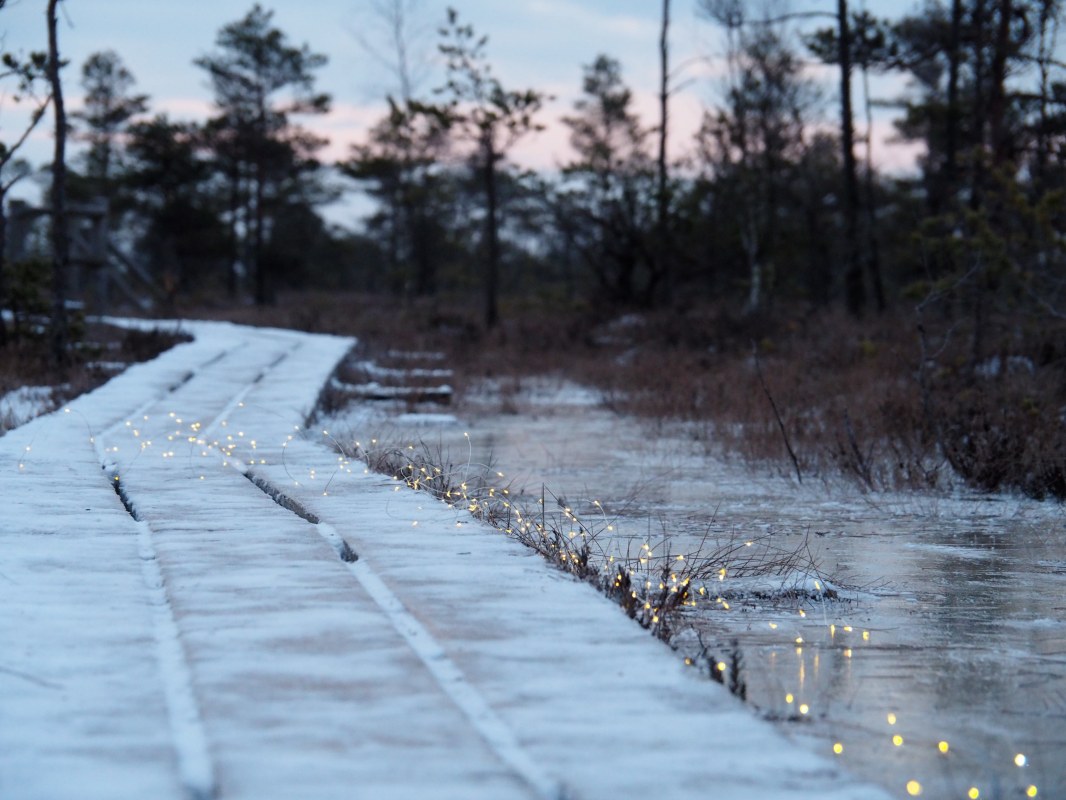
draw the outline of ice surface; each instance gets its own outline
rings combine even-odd
[[[527,549],[459,512],[347,463],[328,447],[329,433],[301,428],[321,388],[352,342],[344,339],[213,323],[181,323],[196,339],[134,368],[89,394],[0,438],[0,495],[4,500],[0,588],[0,796],[14,800],[44,797],[156,798],[215,795],[226,798],[426,797],[457,798],[662,796],[677,793],[720,798],[881,798],[881,791],[852,781],[831,764],[791,744],[716,685],[701,679],[590,587],[567,578]],[[334,532],[359,556],[353,564],[337,557]]]

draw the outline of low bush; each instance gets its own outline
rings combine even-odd
[[[723,306],[693,305],[681,310],[619,314],[588,307],[563,309],[503,307],[500,326],[489,333],[476,326],[477,311],[460,298],[419,299],[405,303],[366,295],[291,295],[278,309],[241,309],[238,319],[360,336],[370,358],[394,349],[441,352],[455,374],[449,381],[459,396],[488,378],[501,382],[539,374],[553,374],[598,387],[610,409],[646,418],[656,426],[679,421],[712,452],[808,480],[850,479],[866,490],[947,489],[961,481],[981,491],[1015,490],[1036,497],[1066,498],[1066,322],[1008,316],[975,322],[941,310],[939,318],[906,309],[860,320],[826,309],[776,308],[751,316]]]
[[[40,331],[36,332],[24,327],[18,337],[11,336],[6,345],[0,347],[0,397],[23,386],[50,387],[50,407],[42,407],[40,411],[45,412],[69,402],[73,398],[102,384],[126,364],[149,360],[175,344],[190,340],[187,335],[157,330],[142,331],[122,328],[97,322],[86,323],[78,318],[72,326],[76,339],[70,352],[71,362],[58,368],[54,363],[46,333],[46,323],[42,321]],[[18,420],[10,416],[0,420],[0,434],[13,427]]]
[[[681,627],[687,611],[698,608],[730,608],[721,594],[729,579],[774,576],[784,578],[781,597],[809,599],[834,599],[837,595],[820,572],[805,541],[791,549],[782,549],[770,535],[744,539],[734,532],[721,539],[707,537],[694,552],[672,552],[668,535],[656,546],[645,542],[637,552],[620,551],[621,543],[614,535],[616,521],[597,500],[581,510],[543,488],[530,508],[529,498],[516,497],[510,487],[497,484],[491,466],[455,462],[438,447],[424,443],[401,445],[334,442],[347,459],[363,461],[373,471],[389,475],[410,488],[428,493],[447,504],[467,512],[541,554],[558,568],[596,587],[619,604],[626,614],[663,641],[670,642]]]

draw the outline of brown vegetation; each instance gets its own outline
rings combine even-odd
[[[51,387],[51,405],[56,408],[79,395],[95,388],[132,363],[150,360],[179,342],[189,340],[187,336],[156,330],[125,329],[102,323],[74,324],[71,331],[77,338],[69,364],[57,369],[50,353],[44,321],[34,327],[30,327],[0,350],[0,397],[23,386]],[[12,426],[15,420],[0,418],[0,435]]]
[[[716,306],[694,306],[682,312],[641,313],[605,320],[588,307],[562,310],[504,307],[499,329],[487,336],[475,325],[475,311],[457,304],[418,302],[396,307],[378,297],[333,295],[328,297],[290,296],[280,309],[243,309],[240,319],[358,335],[369,356],[397,349],[443,351],[459,396],[482,379],[553,373],[600,388],[610,408],[660,424],[681,423],[712,452],[809,480],[832,481],[844,476],[867,490],[948,488],[960,480],[981,491],[1018,490],[1034,497],[1066,497],[1066,438],[1060,399],[1066,386],[1060,355],[1066,348],[1066,325],[987,325],[1000,338],[988,337],[985,352],[996,354],[975,362],[969,329],[904,311],[858,320],[841,313],[785,308],[747,316]]]
[[[388,475],[412,489],[426,492],[452,507],[461,509],[542,555],[555,567],[590,584],[619,604],[625,613],[658,638],[670,643],[684,625],[685,614],[698,607],[729,607],[721,595],[721,582],[727,577],[780,576],[784,587],[776,598],[837,599],[839,594],[826,582],[805,541],[792,549],[784,549],[769,535],[746,539],[733,532],[722,537],[707,536],[694,552],[680,553],[670,550],[669,542],[654,548],[646,544],[634,552],[619,550],[619,542],[611,533],[614,521],[597,501],[583,509],[573,508],[542,486],[538,499],[512,493],[509,487],[498,484],[490,467],[453,462],[440,448],[422,444],[397,445],[375,441],[371,444],[336,444],[345,457],[364,462],[371,470]],[[732,681],[739,681],[739,656],[734,656]],[[709,652],[702,646],[694,662],[707,661]],[[744,694],[734,682],[733,694]]]
[[[461,298],[399,302],[390,297],[344,293],[284,293],[276,306],[231,309],[179,309],[188,315],[360,337],[360,357],[381,359],[390,350],[439,351],[454,372],[446,381],[461,397],[484,379],[520,380],[525,375],[554,374],[601,388],[607,406],[658,425],[681,423],[711,452],[805,480],[833,481],[843,477],[868,490],[947,489],[959,480],[981,491],[1016,490],[1029,496],[1066,498],[1066,434],[1061,399],[1066,391],[1061,353],[1066,352],[1066,325],[989,327],[1002,332],[984,350],[994,354],[976,363],[966,327],[923,318],[913,312],[890,313],[862,320],[824,311],[777,309],[756,316],[719,307],[691,306],[685,312],[647,312],[608,319],[587,306],[549,309],[504,303],[500,324],[490,335],[478,326],[476,308],[466,307]],[[0,389],[61,383],[47,366],[46,351],[40,341],[1,350]],[[108,376],[91,365],[104,347],[116,348],[115,333],[110,343],[92,330],[85,338],[99,343],[83,348],[66,381],[71,396],[98,384]],[[158,333],[118,333],[118,350],[108,349],[106,360],[141,360],[166,347],[170,339]],[[323,410],[342,407],[348,399],[343,392],[323,392]],[[362,378],[357,369],[341,376],[354,384]]]

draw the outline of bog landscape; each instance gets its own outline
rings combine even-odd
[[[941,0],[918,3],[691,0],[632,5],[596,0],[443,6],[432,0],[369,0],[353,8],[190,3],[152,18],[121,3],[0,0],[0,798],[511,798],[1022,798],[1066,796],[1066,96],[1059,0]],[[384,77],[371,105],[341,94],[328,69],[348,56]],[[199,100],[143,91],[186,73],[199,83]],[[184,36],[192,15],[220,23]],[[176,47],[184,65],[159,67]],[[333,12],[352,20],[338,35]]]

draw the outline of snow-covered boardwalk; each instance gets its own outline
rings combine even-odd
[[[347,340],[199,322],[188,327],[197,339],[128,372],[64,410],[10,432],[0,444],[0,798],[35,798],[493,798],[550,797],[881,798],[883,793],[843,777],[832,764],[791,745],[718,686],[701,679],[589,587],[568,579],[522,546],[431,499],[359,470],[338,472],[337,455],[297,429],[328,375],[350,344]]]

